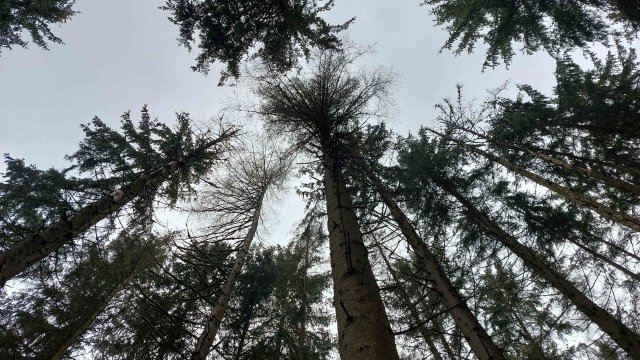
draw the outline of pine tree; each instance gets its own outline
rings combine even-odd
[[[194,140],[187,113],[178,114],[179,127],[174,131],[162,123],[151,120],[145,106],[143,110],[143,118],[137,131],[127,112],[122,119],[123,135],[111,129],[98,119],[94,119],[91,126],[83,126],[86,136],[77,152],[68,158],[76,162],[73,167],[83,173],[97,174],[101,181],[90,182],[93,199],[84,201],[69,209],[70,201],[55,198],[53,203],[35,203],[30,194],[25,196],[25,189],[32,188],[37,200],[57,197],[64,199],[69,196],[66,186],[84,182],[73,179],[65,180],[64,173],[54,171],[40,172],[33,168],[28,169],[19,161],[16,166],[9,164],[10,172],[5,176],[6,180],[0,187],[1,196],[18,205],[19,213],[9,202],[1,206],[3,233],[13,233],[11,237],[2,239],[3,250],[0,254],[0,284],[4,285],[8,280],[24,271],[34,263],[46,257],[84,233],[89,228],[106,218],[115,216],[129,203],[134,211],[133,218],[142,226],[148,226],[151,219],[153,201],[161,194],[172,205],[187,192],[192,190],[191,184],[210,169],[223,151],[225,143],[238,132],[234,129],[225,129],[216,138],[207,132]],[[46,211],[44,218],[38,218],[40,208]],[[36,182],[28,184],[23,182],[27,176]],[[51,195],[42,194],[46,190],[54,190]],[[40,183],[48,185],[47,189],[38,187]],[[83,188],[75,188],[70,191],[80,192]],[[108,192],[115,186],[120,186],[114,191]]]
[[[369,359],[374,358],[397,359],[398,356],[389,322],[369,260],[357,217],[354,211],[345,173],[345,164],[349,159],[350,133],[360,126],[359,121],[368,114],[376,100],[383,100],[391,80],[382,73],[365,74],[359,77],[350,72],[352,60],[348,54],[331,51],[317,53],[310,76],[270,74],[260,79],[257,92],[262,99],[261,112],[272,131],[289,134],[294,142],[294,149],[307,148],[317,162],[317,170],[322,176],[326,203],[334,295],[334,304],[338,326],[339,351],[342,359]]]

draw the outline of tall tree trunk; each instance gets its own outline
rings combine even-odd
[[[524,146],[509,144],[499,141],[493,139],[475,131],[467,129],[461,129],[474,135],[497,145],[503,148],[526,152],[528,154],[544,161],[573,172],[599,181],[610,187],[633,194],[640,196],[640,186],[619,179],[613,178],[599,171],[585,168],[569,163],[538,151],[533,150]]]
[[[607,219],[629,228],[640,233],[640,220],[629,215],[611,208],[600,203],[585,194],[578,193],[555,182],[551,181],[531,172],[524,168],[507,160],[465,143],[461,141],[431,130],[433,132],[447,139],[452,140],[465,149],[484,157],[494,162],[502,165],[509,170],[553,191],[562,196],[569,201],[581,206],[588,208]]]
[[[283,311],[278,321],[276,336],[275,351],[276,359],[278,359],[282,358],[282,339],[284,331],[284,311]],[[281,307],[281,311],[283,310]]]
[[[324,187],[328,220],[331,265],[334,290],[334,302],[338,331],[338,342],[341,360],[395,360],[399,359],[392,331],[368,257],[361,230],[348,193],[340,167],[335,158],[328,154],[329,146],[323,148]]]
[[[386,255],[385,254],[381,245],[377,244],[378,250],[395,284],[397,284],[397,288],[399,292],[399,298],[406,310],[408,310],[412,318],[415,325],[418,326],[418,330],[426,343],[435,360],[444,360],[436,346],[433,340],[433,334],[429,334],[424,324],[420,324],[423,322],[420,318],[419,314],[414,305],[411,304],[411,298],[404,288],[400,285],[401,283],[398,278]]]
[[[572,238],[569,238],[569,241],[594,257],[619,270],[636,281],[640,281],[640,274],[633,272],[627,268],[617,263],[605,256],[587,246]]]
[[[80,338],[91,326],[97,317],[102,314],[113,298],[129,283],[130,279],[151,264],[154,258],[152,255],[145,251],[143,251],[135,262],[123,273],[118,273],[122,268],[123,265],[116,263],[122,259],[116,259],[111,263],[109,267],[115,270],[117,275],[114,280],[113,288],[98,298],[92,298],[86,303],[90,306],[89,313],[84,316],[80,314],[73,322],[72,324],[63,330],[67,335],[56,344],[53,345],[50,351],[50,360],[57,360],[62,359],[72,345],[74,345]]]
[[[250,227],[236,256],[234,263],[222,289],[221,293],[217,299],[216,303],[206,321],[205,326],[198,339],[194,350],[191,355],[191,360],[205,360],[209,353],[218,331],[225,312],[235,287],[238,276],[241,272],[253,239],[257,231],[265,189],[263,189],[258,199]]]
[[[390,210],[392,216],[415,253],[421,261],[423,269],[427,274],[429,281],[442,300],[443,304],[447,308],[455,323],[464,336],[475,355],[481,360],[492,359],[496,360],[505,359],[500,349],[495,344],[466,304],[465,300],[451,282],[446,273],[433,253],[429,250],[424,242],[417,233],[409,220],[393,199],[386,188],[369,167],[364,163],[363,168],[377,191],[381,196],[385,204]]]
[[[300,318],[299,325],[298,333],[297,356],[296,355],[297,360],[304,360],[305,354],[306,326],[307,307],[306,300],[307,299],[306,292],[307,292],[306,285],[308,273],[309,265],[309,238],[306,238],[305,251],[304,264],[303,266],[304,270],[302,275],[301,298]]]
[[[466,209],[468,216],[492,235],[502,244],[522,259],[525,265],[541,276],[553,286],[580,311],[584,314],[604,332],[610,336],[633,360],[640,360],[640,336],[604,309],[593,302],[570,282],[539,254],[535,251],[520,243],[512,236],[507,233],[485,214],[481,211],[466,198],[456,190],[455,185],[447,180],[434,180],[435,183],[459,201]]]
[[[216,139],[200,146],[184,158],[175,160],[148,174],[141,175],[135,180],[110,194],[103,196],[93,203],[80,209],[66,220],[60,221],[17,243],[7,250],[0,253],[0,288],[4,285],[8,280],[27,269],[31,265],[52,253],[66,243],[70,242],[89,228],[108,216],[115,213],[132,200],[141,195],[149,188],[155,188],[165,181],[167,177],[179,169],[187,168],[192,160],[205,154],[206,150],[234,136],[237,131],[231,130],[224,133]]]
[[[253,314],[253,308],[250,308],[245,321],[243,324],[243,326],[242,330],[238,344],[238,347],[235,355],[234,356],[234,360],[240,360],[241,358],[242,352],[244,348],[244,345],[246,338]],[[207,358],[205,356],[203,359]]]

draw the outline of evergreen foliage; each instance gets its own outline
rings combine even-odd
[[[24,32],[28,33],[34,43],[44,49],[48,49],[47,41],[55,43],[62,43],[61,39],[53,34],[49,26],[53,24],[63,23],[70,19],[76,12],[72,8],[76,0],[6,0],[0,6],[0,53],[3,48],[10,49],[16,46],[27,47],[28,41],[23,38]]]
[[[334,1],[269,0],[265,1],[259,0],[168,0],[163,8],[171,13],[169,19],[180,28],[179,43],[190,49],[195,42],[200,50],[193,70],[207,73],[211,63],[218,61],[225,63],[227,67],[221,74],[220,85],[230,77],[238,78],[240,74],[240,64],[243,59],[258,58],[276,71],[286,71],[296,64],[300,56],[308,57],[312,48],[337,49],[341,43],[337,34],[348,27],[352,20],[340,25],[331,25],[321,18],[320,14],[331,9]]]

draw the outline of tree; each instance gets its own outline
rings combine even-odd
[[[53,34],[49,28],[50,24],[64,23],[77,13],[72,8],[76,0],[32,0],[28,1],[14,0],[7,0],[0,7],[0,53],[3,48],[11,49],[13,46],[27,47],[28,42],[22,38],[23,32],[29,33],[33,42],[42,48],[47,49],[47,41],[55,43],[62,43],[62,40]]]
[[[446,169],[422,171],[423,180],[414,179],[414,186],[421,183],[425,180],[432,182],[442,189],[464,207],[467,217],[522,260],[526,266],[544,279],[593,322],[599,326],[602,331],[606,333],[623,349],[633,358],[640,353],[640,335],[606,310],[595,303],[574,285],[541,254],[518,241],[515,237],[506,231],[494,220],[458,190],[459,186],[446,175]],[[437,158],[445,155],[437,155],[438,141],[428,141],[423,131],[419,139],[406,141],[400,155],[399,163],[406,169],[419,167],[423,169],[434,168],[429,163],[438,164]]]
[[[164,239],[153,237],[145,239],[135,234],[120,233],[118,237],[101,250],[97,245],[89,248],[76,265],[72,268],[58,281],[44,276],[37,286],[13,293],[4,300],[12,306],[2,310],[3,315],[0,353],[3,357],[16,359],[39,358],[62,359],[72,350],[79,348],[81,339],[107,307],[130,282],[144,270],[154,265],[156,258],[162,257],[164,248]]]
[[[223,287],[205,322],[204,328],[200,334],[191,357],[193,359],[206,359],[217,334],[222,320],[236,285],[237,279],[241,272],[253,240],[257,233],[261,212],[267,191],[274,187],[279,187],[285,178],[289,167],[288,163],[281,160],[273,150],[265,149],[264,152],[236,158],[227,169],[228,175],[207,198],[207,207],[218,212],[217,224],[210,228],[219,235],[236,232],[246,232],[237,251],[234,262]]]
[[[350,72],[353,60],[349,54],[332,51],[324,51],[316,54],[309,76],[269,73],[257,85],[257,92],[262,100],[259,112],[265,119],[271,131],[287,134],[293,139],[295,149],[307,149],[317,162],[316,171],[321,174],[326,203],[334,295],[340,357],[345,360],[378,358],[397,359],[398,356],[389,322],[369,260],[357,217],[354,211],[344,169],[349,159],[350,133],[360,127],[360,122],[376,112],[376,100],[383,100],[391,83],[389,77],[380,72],[358,76]]]
[[[148,225],[151,218],[153,201],[160,192],[173,204],[187,192],[192,190],[191,182],[196,181],[212,167],[222,152],[226,142],[236,134],[238,130],[231,128],[222,130],[217,138],[206,132],[194,140],[187,113],[178,114],[179,126],[174,132],[164,124],[151,121],[145,107],[139,131],[135,129],[127,113],[123,117],[122,126],[124,135],[110,129],[96,117],[93,122],[93,128],[85,126],[86,139],[80,144],[80,150],[70,157],[78,163],[74,166],[81,172],[89,172],[108,179],[107,184],[122,186],[107,194],[105,182],[98,182],[99,194],[91,201],[87,201],[76,208],[59,208],[55,204],[35,204],[29,197],[10,195],[15,191],[23,195],[25,187],[36,188],[35,195],[40,198],[44,196],[36,183],[24,184],[23,172],[11,172],[0,188],[2,196],[27,205],[18,208],[29,212],[25,215],[3,203],[3,224],[13,233],[22,226],[39,224],[40,228],[28,228],[21,231],[17,239],[3,239],[3,250],[0,254],[0,284],[4,285],[6,281],[26,270],[29,266],[51,254],[65,244],[70,242],[101,220],[117,214],[122,208],[131,203],[139,221]],[[58,186],[57,193],[64,198],[64,175],[51,171],[59,184],[51,184],[50,174],[39,172],[32,168],[26,173],[51,187]],[[57,212],[55,216],[47,215],[44,220],[35,220],[39,205]],[[18,168],[24,170],[24,166],[18,164]]]
[[[220,85],[230,77],[238,78],[240,74],[240,64],[243,59],[258,58],[269,66],[278,71],[286,71],[296,64],[300,55],[308,56],[312,48],[337,49],[340,45],[337,33],[347,28],[353,19],[341,25],[329,25],[320,17],[320,13],[330,10],[334,1],[270,0],[266,1],[246,0],[239,1],[227,0],[168,0],[162,8],[171,12],[170,21],[179,26],[180,30],[179,42],[190,50],[198,35],[198,46],[201,51],[192,70],[207,73],[212,62],[219,61],[226,64],[227,68],[221,74]]]
[[[640,8],[636,1],[620,0],[574,0],[562,2],[530,1],[518,3],[504,0],[488,2],[468,0],[426,0],[421,4],[433,7],[430,11],[438,25],[446,25],[449,36],[443,47],[448,49],[455,48],[455,54],[472,51],[479,39],[488,45],[484,66],[496,67],[502,59],[508,66],[514,56],[514,44],[522,44],[522,51],[529,54],[542,49],[557,57],[565,50],[580,48],[585,49],[593,43],[607,44],[612,37],[618,39],[625,36],[630,39],[635,38],[640,27]],[[622,25],[625,29],[616,29],[615,25]]]

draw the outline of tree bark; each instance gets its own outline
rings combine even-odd
[[[486,331],[468,307],[465,300],[451,282],[446,273],[435,256],[427,247],[409,220],[390,195],[387,189],[367,165],[363,164],[363,168],[374,186],[385,202],[398,226],[422,264],[423,270],[427,273],[428,279],[433,285],[434,290],[438,293],[453,320],[464,336],[475,355],[481,360],[494,360],[505,359],[503,353],[492,340]]]
[[[414,305],[412,306],[409,294],[405,290],[400,284],[401,284],[394,270],[385,254],[381,245],[377,243],[377,247],[380,254],[393,279],[394,283],[398,284],[399,298],[403,305],[409,312],[415,324],[417,325],[423,323]],[[444,360],[436,346],[433,340],[433,335],[428,333],[427,329],[426,329],[424,324],[418,326],[418,330],[422,336],[435,360]]]
[[[447,139],[452,140],[467,150],[484,157],[494,162],[502,165],[509,170],[553,191],[562,196],[569,201],[589,209],[609,220],[629,228],[640,233],[640,219],[635,218],[625,213],[613,209],[598,202],[586,195],[578,193],[557,183],[537,175],[518,165],[508,161],[502,158],[465,143],[461,141],[431,130],[433,132]]]
[[[143,194],[147,188],[152,188],[156,187],[166,180],[176,170],[187,167],[192,160],[205,154],[206,150],[234,136],[237,131],[232,130],[224,133],[216,139],[200,146],[184,158],[170,162],[149,174],[140,175],[137,179],[110,194],[103,196],[93,203],[80,209],[66,220],[60,221],[17,243],[7,250],[0,253],[0,288],[13,277],[24,271],[31,265],[47,256],[75,238],[100,221],[110,215],[115,213],[135,198]]]
[[[539,254],[535,251],[520,243],[512,236],[507,233],[492,220],[455,189],[454,184],[447,180],[434,180],[435,183],[461,203],[466,208],[468,216],[492,235],[502,244],[518,256],[524,263],[528,267],[541,276],[554,287],[579,310],[584,314],[604,332],[610,336],[633,360],[640,360],[640,336],[613,316],[603,308],[597,305],[579,290]]]
[[[196,343],[195,348],[191,355],[191,360],[205,360],[209,353],[218,331],[225,312],[236,284],[238,276],[241,272],[253,239],[257,231],[264,194],[264,188],[258,199],[250,227],[237,254],[233,265],[215,305],[206,321],[205,326]]]
[[[322,159],[324,167],[324,187],[328,220],[331,265],[334,290],[334,302],[338,331],[338,342],[341,360],[395,360],[399,359],[392,331],[369,260],[358,221],[339,166],[335,158],[327,153],[329,146],[324,146]]]

